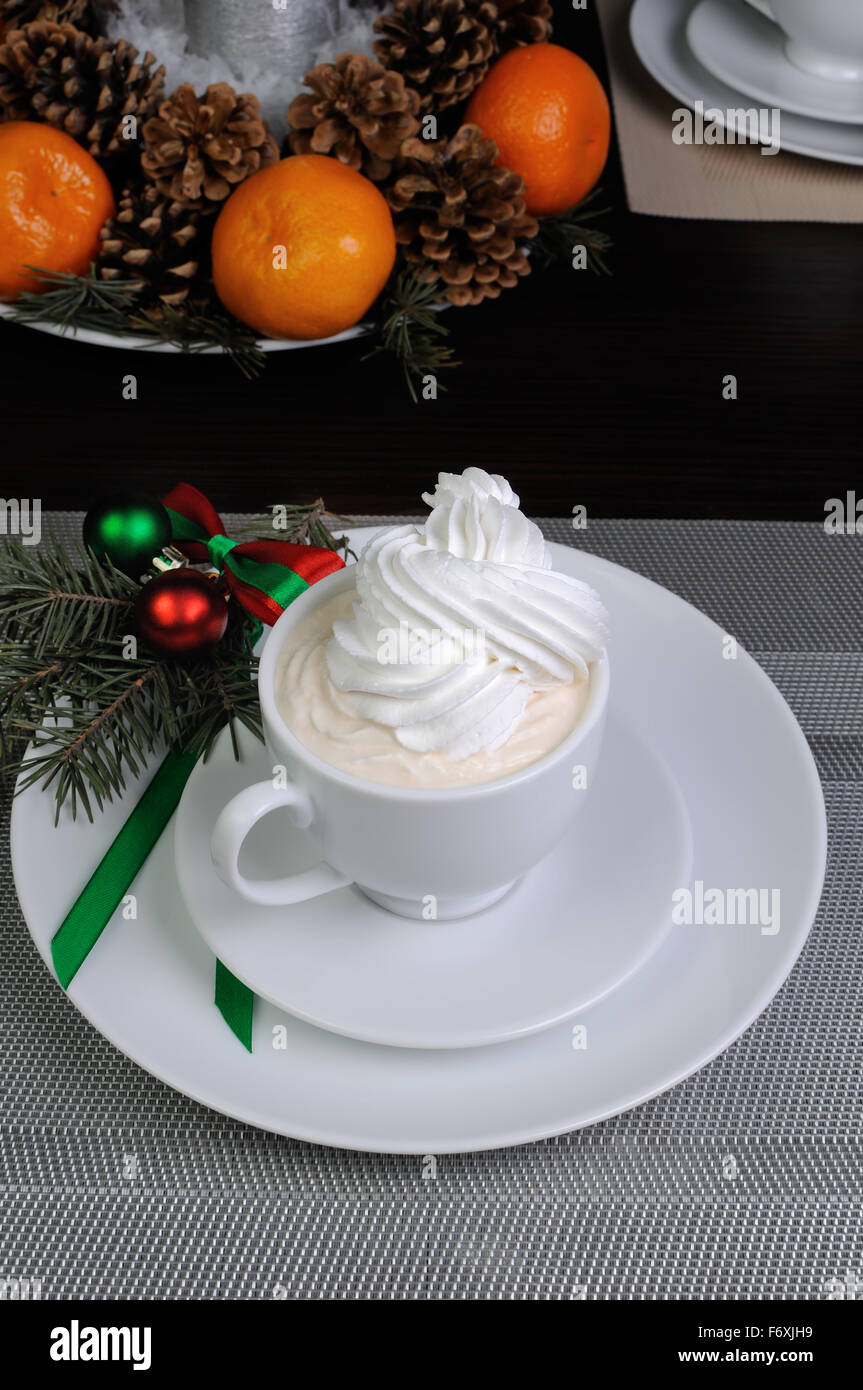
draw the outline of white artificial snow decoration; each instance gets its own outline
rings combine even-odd
[[[302,76],[317,64],[331,61],[344,50],[373,56],[373,15],[351,8],[345,0],[292,0],[306,9],[319,10],[330,36],[307,52],[304,44],[275,53],[269,48],[255,61],[235,66],[218,52],[218,34],[214,31],[213,50],[205,53],[190,51],[184,0],[119,0],[119,8],[105,18],[109,38],[126,38],[143,54],[148,49],[166,69],[166,90],[169,94],[182,82],[190,82],[200,94],[211,83],[227,81],[240,93],[249,92],[259,97],[262,112],[278,140],[286,132],[285,113],[292,99],[303,89]],[[186,0],[186,3],[206,4],[206,0]]]

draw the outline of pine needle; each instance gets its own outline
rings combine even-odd
[[[393,353],[401,366],[412,400],[417,403],[417,380],[461,365],[454,359],[454,349],[444,343],[451,330],[441,319],[441,282],[438,274],[419,272],[411,268],[397,271],[376,306],[376,315],[370,324],[370,331],[377,341],[364,360],[383,352]],[[447,389],[439,383],[439,390]]]
[[[572,265],[573,253],[578,246],[585,246],[588,267],[594,274],[611,276],[606,257],[613,244],[611,237],[601,229],[590,224],[609,213],[610,208],[593,206],[601,195],[602,189],[596,188],[582,202],[564,213],[540,218],[540,231],[531,242],[531,260],[541,270],[556,264]]]
[[[99,562],[88,551],[75,564],[62,552],[47,546],[27,547],[17,541],[10,541],[3,548],[0,560],[0,635],[8,634],[20,643],[28,643],[37,662],[46,652],[104,642],[124,621],[128,629],[138,585],[106,561]]]
[[[122,336],[133,336],[172,344],[184,353],[198,353],[215,347],[224,351],[248,379],[259,375],[267,360],[253,330],[242,324],[217,303],[203,305],[191,300],[180,306],[161,305],[157,308],[145,308],[139,303],[146,284],[135,280],[104,281],[98,277],[94,265],[87,277],[27,266],[27,270],[48,287],[42,292],[26,291],[8,307],[8,318],[16,323],[56,325],[63,334],[81,328]]]
[[[40,291],[25,291],[8,307],[10,320],[28,323],[53,323],[65,332],[78,327],[94,329],[110,333],[129,333],[128,312],[138,300],[144,288],[143,282],[132,280],[109,282],[97,278],[92,270],[88,277],[47,270],[29,265],[23,268],[47,287]]]
[[[248,380],[260,375],[266,363],[266,356],[253,330],[243,325],[218,305],[206,306],[187,301],[183,306],[161,305],[158,309],[132,314],[129,319],[129,329],[174,345],[186,354],[196,354],[219,347],[234,363]]]

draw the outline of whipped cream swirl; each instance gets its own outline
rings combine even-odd
[[[368,542],[356,567],[357,600],[350,620],[336,621],[326,654],[330,679],[344,707],[358,716],[392,728],[403,747],[419,751],[442,750],[455,761],[500,746],[516,731],[531,694],[558,684],[589,680],[589,665],[601,657],[606,641],[606,613],[592,587],[553,571],[547,546],[538,527],[519,511],[519,499],[504,478],[471,467],[461,475],[441,473],[434,492],[423,497],[433,509],[424,526],[406,525],[388,529]]]

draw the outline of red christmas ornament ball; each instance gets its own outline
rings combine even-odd
[[[182,568],[169,571],[151,580],[144,585],[136,601],[136,619],[138,633],[154,651],[163,656],[184,657],[199,655],[217,644],[224,635],[229,620],[226,600],[215,583],[196,570]]]

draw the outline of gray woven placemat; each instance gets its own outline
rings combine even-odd
[[[825,535],[820,525],[665,521],[593,521],[584,533],[552,520],[543,524],[549,537],[583,546],[663,583],[703,609],[753,653],[785,694],[809,738],[824,781],[830,832],[828,882],[804,956],[772,1005],[738,1042],[697,1075],[640,1108],[583,1132],[515,1150],[439,1159],[434,1177],[419,1159],[343,1153],[268,1135],[211,1112],[177,1094],[124,1058],[77,1014],[38,959],[14,897],[5,830],[0,851],[0,908],[3,1094],[0,1226],[0,1297],[4,1279],[40,1279],[43,1298],[326,1299],[529,1298],[646,1299],[825,1298],[832,1279],[863,1278],[861,1017],[863,974],[863,538]],[[78,532],[79,517],[53,517],[52,528],[67,541]]]

